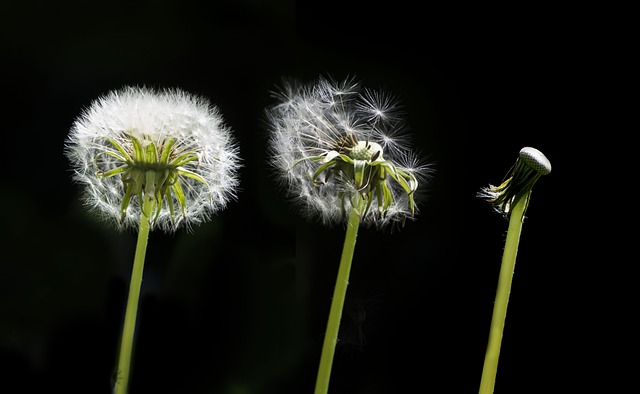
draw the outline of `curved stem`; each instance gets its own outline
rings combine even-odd
[[[115,383],[115,394],[126,394],[128,389],[133,344],[138,306],[143,274],[144,264],[148,239],[150,228],[150,216],[154,206],[154,200],[145,196],[141,215],[137,242],[131,279],[121,340],[121,345]]]
[[[357,209],[352,208],[350,211],[343,249],[331,306],[321,356],[316,383],[315,394],[327,394],[335,350],[338,339],[338,334],[348,283],[360,220],[359,214]]]
[[[507,307],[510,293],[524,215],[528,205],[531,192],[530,189],[522,196],[516,202],[512,209],[509,219],[509,225],[507,233],[500,271],[493,312],[487,349],[485,357],[479,393],[482,394],[492,394],[494,389],[500,350],[506,316]]]

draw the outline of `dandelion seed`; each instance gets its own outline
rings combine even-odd
[[[269,146],[273,165],[278,171],[291,196],[299,202],[304,213],[311,217],[319,217],[326,225],[345,221],[351,209],[357,210],[363,224],[383,227],[391,223],[403,223],[406,217],[413,218],[418,211],[416,197],[419,185],[430,176],[428,169],[407,147],[396,100],[388,94],[362,88],[353,78],[337,82],[322,77],[313,85],[304,85],[298,82],[288,82],[274,95],[280,101],[267,111],[271,137]]]
[[[142,197],[146,196],[155,200],[155,207],[150,225],[171,233],[181,225],[188,227],[208,220],[212,214],[224,208],[235,195],[238,182],[237,171],[240,165],[237,145],[217,109],[204,98],[191,95],[179,89],[153,90],[142,87],[127,87],[98,98],[74,122],[66,142],[65,153],[72,165],[74,180],[85,187],[85,203],[89,208],[120,228],[136,226],[140,220]]]

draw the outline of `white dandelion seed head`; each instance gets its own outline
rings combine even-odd
[[[90,209],[121,229],[139,226],[141,211],[140,192],[156,200],[155,209],[151,216],[151,226],[171,233],[181,226],[190,227],[210,219],[211,215],[224,208],[229,201],[235,198],[239,182],[237,172],[240,166],[237,144],[217,108],[204,98],[189,94],[179,89],[154,90],[144,87],[125,87],[98,98],[74,121],[65,144],[65,153],[72,167],[74,180],[84,187],[84,202]],[[153,178],[146,177],[149,172]]]
[[[321,77],[313,84],[306,85],[296,81],[286,81],[274,95],[279,101],[266,111],[270,134],[269,147],[271,163],[289,194],[308,217],[317,218],[327,225],[346,222],[346,213],[357,204],[363,224],[384,227],[392,223],[399,223],[416,214],[417,208],[415,199],[419,185],[431,176],[428,169],[407,146],[402,119],[395,99],[388,94],[363,88],[352,78],[338,82]]]

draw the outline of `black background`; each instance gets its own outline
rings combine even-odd
[[[593,322],[598,320],[597,285],[580,282],[589,257],[576,255],[576,249],[589,247],[586,239],[575,240],[572,196],[565,188],[571,176],[567,142],[575,136],[574,98],[589,90],[576,88],[582,78],[582,50],[598,37],[577,9],[538,5],[499,6],[462,4],[438,5],[404,2],[354,4],[350,2],[236,1],[12,2],[4,6],[2,34],[3,144],[4,173],[0,188],[3,230],[0,287],[0,391],[8,393],[52,392],[108,394],[114,368],[136,238],[135,232],[119,233],[98,223],[85,211],[63,155],[63,142],[75,117],[98,96],[126,85],[179,88],[207,97],[218,107],[238,140],[243,164],[238,199],[212,221],[189,232],[151,233],[145,266],[130,393],[261,393],[303,394],[312,392],[345,229],[327,228],[299,217],[270,174],[262,112],[272,101],[269,92],[286,76],[310,82],[320,75],[355,76],[368,88],[388,90],[402,100],[414,148],[436,169],[417,218],[399,232],[360,229],[331,383],[331,393],[474,393],[478,390],[507,222],[476,196],[481,187],[500,182],[525,145],[540,149],[550,160],[554,170],[535,185],[521,239],[497,377],[496,393],[577,392],[600,381],[591,368],[610,362],[595,356]]]

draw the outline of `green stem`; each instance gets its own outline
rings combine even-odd
[[[530,189],[522,196],[516,202],[512,209],[509,219],[509,224],[503,254],[494,306],[487,349],[485,357],[479,393],[482,394],[492,394],[494,390],[497,368],[505,321],[507,308],[512,282],[518,248],[524,215],[528,205],[531,192]]]
[[[115,394],[126,394],[128,389],[128,385],[130,378],[130,369],[133,344],[137,313],[147,245],[150,228],[150,215],[153,210],[154,202],[152,198],[143,197],[144,201],[141,215],[137,242],[126,310],[121,340],[121,344],[115,386]]]
[[[350,211],[343,249],[337,278],[330,310],[318,372],[315,390],[315,394],[327,394],[335,350],[338,339],[338,334],[352,262],[360,220],[358,210],[352,208]]]

